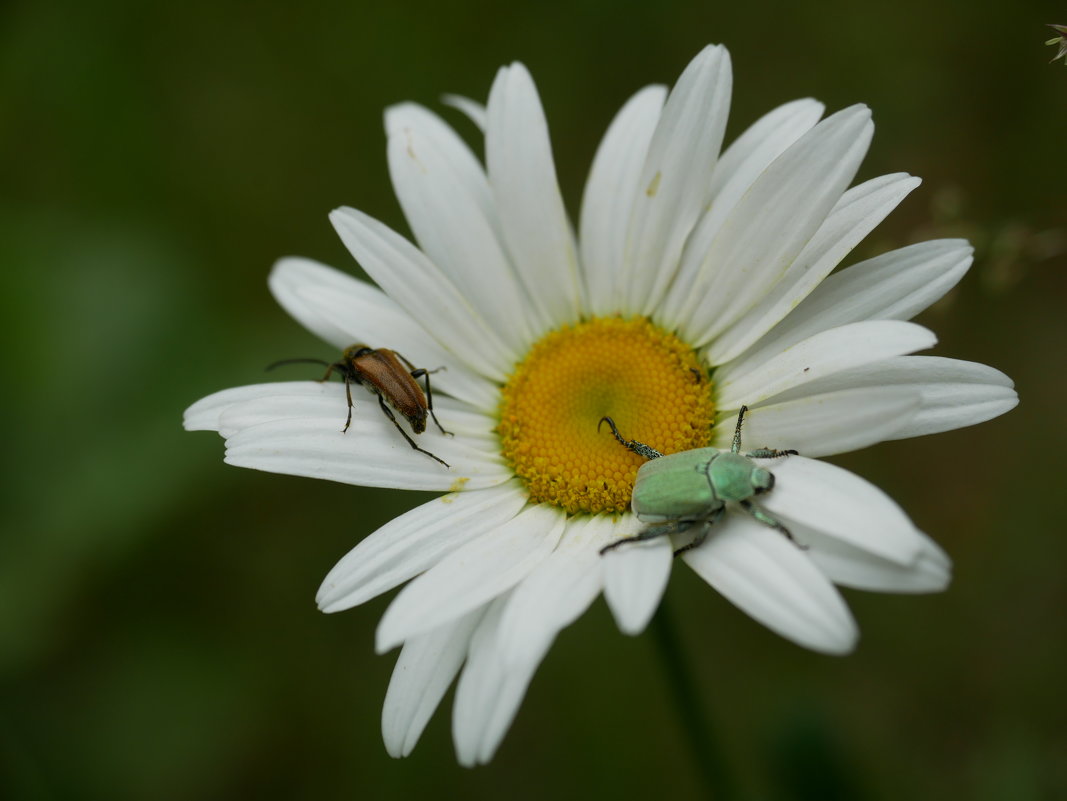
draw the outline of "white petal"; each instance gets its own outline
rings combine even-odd
[[[920,396],[917,390],[907,387],[853,388],[813,395],[786,402],[772,401],[749,410],[744,421],[743,440],[746,451],[758,448],[791,449],[811,458],[857,450],[891,438],[914,418],[920,407]],[[729,414],[717,425],[713,441],[728,445],[732,439],[736,422],[736,414]]]
[[[590,311],[598,315],[609,315],[623,310],[624,292],[622,285],[623,261],[629,225],[629,215],[639,188],[641,172],[666,94],[666,87],[656,85],[647,87],[636,94],[624,105],[610,125],[597,151],[586,186],[581,212],[580,233],[581,260],[586,281],[586,296]]]
[[[1018,397],[1009,378],[995,369],[982,364],[948,359],[938,359],[938,364],[921,365],[923,371],[940,373],[938,380],[917,383],[916,365],[908,365],[901,371],[915,379],[921,398],[920,410],[910,423],[895,433],[890,439],[900,439],[937,433],[980,423],[1005,413],[1018,405]],[[882,374],[882,380],[892,380],[892,375],[888,370]]]
[[[490,92],[485,146],[488,177],[509,253],[528,294],[528,300],[543,310],[542,319],[551,324],[575,321],[579,315],[582,287],[579,279],[576,248],[556,177],[547,125],[534,82],[524,65],[516,63],[500,70]]]
[[[879,557],[904,565],[912,564],[923,549],[923,543],[914,526],[902,509],[887,495],[871,483],[848,471],[828,463],[799,456],[791,456],[774,462],[775,487],[771,491],[759,497],[757,504],[785,524],[799,523]]]
[[[518,666],[507,665],[501,657],[499,647],[502,613],[507,601],[506,595],[493,603],[472,638],[466,665],[457,687],[453,711],[453,737],[459,763],[465,766],[486,763],[491,759],[513,720],[531,679],[545,653],[538,652],[535,659]]]
[[[903,356],[840,372],[778,396],[777,401],[808,393],[837,392],[849,387],[861,387],[872,392],[883,392],[906,388],[918,394],[920,401],[919,411],[908,423],[895,431],[886,439],[899,439],[936,433],[983,422],[1006,412],[1017,406],[1018,398],[1010,378],[994,368],[977,363],[932,356]]]
[[[625,634],[636,635],[644,630],[659,604],[669,578],[673,556],[673,546],[668,536],[624,545],[606,553],[602,558],[604,574],[604,595],[619,628]],[[609,533],[609,542],[635,535],[646,526],[630,514],[613,523],[614,531]]]
[[[488,531],[494,531],[517,515],[527,501],[524,491],[512,481],[504,485],[476,491],[451,493],[428,502],[392,520],[368,536],[342,558],[325,578],[316,596],[319,608],[325,612],[335,612],[350,608],[397,586],[430,568],[459,548]]]
[[[548,649],[558,632],[578,618],[596,598],[601,588],[600,548],[609,543],[614,529],[608,517],[572,518],[556,550],[526,577],[512,593],[507,603],[500,626],[499,652],[506,664],[515,668],[538,661]]]
[[[745,371],[752,365],[764,362],[794,344],[822,331],[863,320],[886,319],[902,320],[910,318],[938,299],[959,281],[971,264],[973,250],[965,240],[934,240],[895,250],[856,264],[828,278],[818,287],[790,314],[766,336],[732,364],[730,368]]]
[[[415,143],[407,134],[413,134],[420,145],[433,150],[432,161],[436,167],[453,172],[462,183],[462,189],[477,206],[487,221],[495,222],[495,211],[490,190],[482,166],[475,154],[449,124],[433,111],[416,103],[404,102],[388,107],[383,115],[387,137]],[[413,146],[408,156],[414,163],[429,166]]]
[[[275,383],[240,386],[220,391],[205,397],[193,404],[185,411],[183,423],[186,430],[206,430],[219,431],[222,413],[234,406],[259,399],[272,399],[282,395],[296,395],[300,394],[321,398],[322,391],[317,383],[305,382]]]
[[[386,325],[396,323],[403,328],[419,328],[400,307],[377,288],[337,270],[312,260],[298,257],[288,257],[276,261],[268,279],[269,288],[277,301],[289,314],[308,330],[340,350],[362,340],[351,323],[358,325],[359,312],[365,308],[375,314],[372,322],[379,325],[378,331],[391,330]],[[299,293],[308,286],[321,286],[343,298],[354,308],[351,318],[340,321],[326,320],[315,306],[307,302]],[[420,330],[419,338],[426,336]]]
[[[688,293],[720,228],[738,202],[771,163],[817,123],[824,109],[822,104],[810,99],[803,99],[788,103],[771,111],[747,129],[723,154],[716,166],[711,186],[711,205],[700,219],[685,245],[678,275],[661,312],[664,319],[669,320],[678,315],[688,299]]]
[[[730,209],[769,164],[816,124],[824,111],[824,104],[809,98],[787,102],[767,113],[745,130],[722,154],[715,168],[711,185],[712,203],[719,215]]]
[[[921,181],[905,174],[878,177],[852,188],[843,195],[822,225],[789,267],[782,279],[768,294],[709,347],[708,357],[712,364],[721,364],[737,356],[761,337],[795,308],[871,230],[875,228]]]
[[[449,277],[469,302],[516,353],[521,353],[544,324],[544,320],[534,320],[529,311],[529,304],[500,238],[500,228],[486,176],[472,153],[444,124],[431,126],[424,124],[429,112],[418,115],[406,113],[392,121],[388,147],[388,161],[395,191],[420,247]]]
[[[849,324],[814,335],[744,373],[733,363],[720,368],[715,374],[719,385],[719,406],[724,409],[737,408],[744,404],[752,405],[792,388],[840,371],[931,347],[936,343],[936,337],[928,330],[913,323],[877,320]]]
[[[484,133],[487,126],[487,112],[484,105],[476,101],[461,95],[451,94],[446,94],[441,97],[442,102],[457,109],[463,113]]]
[[[685,240],[709,201],[712,173],[720,150],[729,109],[732,81],[732,70],[728,52],[721,46],[708,46],[689,63],[669,95],[648,149],[631,218],[631,234],[622,280],[628,281],[628,305],[647,314],[654,310],[676,270]]]
[[[484,608],[473,612],[430,632],[405,642],[393,671],[382,711],[382,726],[383,738],[387,752],[395,758],[406,757],[411,753],[426,725],[466,658],[471,636],[484,614]]]
[[[951,561],[941,548],[924,534],[916,532],[922,546],[918,556],[912,563],[905,565],[877,557],[865,550],[853,547],[837,539],[825,536],[801,525],[795,525],[794,535],[809,545],[808,556],[830,580],[839,585],[869,591],[896,593],[922,593],[937,592],[946,588],[951,578]]]
[[[431,367],[446,366],[447,370],[434,375],[433,385],[443,391],[485,408],[495,408],[499,398],[496,386],[468,368],[378,288],[333,269],[306,259],[286,258],[277,262],[269,277],[269,285],[278,302],[304,326],[341,350],[356,343],[366,343],[373,347],[387,347],[405,355],[417,366]],[[387,341],[380,341],[385,333]]]
[[[693,287],[679,286],[676,291],[685,292],[678,317],[690,342],[707,342],[719,335],[761,299],[780,278],[826,218],[851,181],[867,149],[873,132],[869,110],[860,105],[841,111],[818,124],[769,165],[730,212],[707,253]]]
[[[429,490],[477,489],[501,483],[510,477],[510,471],[497,454],[471,446],[479,440],[466,440],[462,435],[451,438],[440,434],[431,426],[418,437],[418,445],[449,463],[450,469],[410,447],[373,401],[358,403],[353,409],[351,426],[345,434],[341,432],[346,413],[343,385],[322,384],[320,397],[294,397],[283,407],[271,399],[251,401],[230,408],[221,416],[220,427],[230,429],[261,416],[255,404],[264,404],[268,410],[261,415],[275,418],[237,430],[227,439],[226,463],[277,473],[327,479],[356,485]],[[449,419],[442,409],[443,423]]]
[[[910,319],[939,299],[961,279],[972,263],[973,249],[966,240],[932,240],[896,250],[857,264],[827,279],[809,299],[812,303],[804,312],[818,315],[819,309],[836,308],[843,319]]]
[[[219,414],[219,433],[228,440],[243,431],[259,425],[281,421],[294,421],[327,417],[343,423],[347,412],[343,386],[335,383],[327,384],[316,382],[287,382],[273,385],[275,389],[274,393],[231,404]],[[334,425],[340,430],[340,424]],[[338,417],[339,410],[342,416]]]
[[[506,523],[463,546],[404,588],[393,601],[379,624],[376,641],[377,650],[382,653],[411,637],[416,636],[472,610],[505,592],[519,582],[553,550],[564,528],[565,517],[552,507],[540,505],[530,507]]]
[[[330,219],[345,245],[368,274],[421,325],[447,344],[452,352],[482,375],[502,383],[513,365],[514,355],[445,276],[421,251],[385,225],[354,209],[341,207],[330,214]]]
[[[683,554],[685,561],[715,589],[744,612],[780,635],[804,647],[830,654],[845,654],[854,648],[858,635],[856,623],[840,595],[801,549],[777,532],[747,517],[731,513],[713,532],[704,545]]]

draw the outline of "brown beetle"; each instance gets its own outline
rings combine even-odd
[[[332,363],[317,359],[288,359],[273,363],[267,369],[290,363],[309,362],[327,365],[327,370],[321,381],[327,381],[336,370],[342,377],[345,384],[348,407],[348,414],[342,433],[346,433],[351,423],[353,403],[350,389],[353,383],[362,385],[378,397],[379,406],[412,448],[429,456],[447,467],[447,463],[432,453],[418,446],[397,421],[392,409],[400,413],[409,423],[413,432],[418,435],[425,431],[428,414],[443,434],[453,436],[441,426],[434,413],[429,375],[444,367],[433,369],[417,368],[401,354],[385,348],[374,349],[358,343],[346,348],[340,360]],[[425,394],[415,379],[422,377],[425,382]]]

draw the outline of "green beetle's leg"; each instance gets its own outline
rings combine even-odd
[[[706,539],[712,526],[719,521],[725,512],[725,506],[724,506],[711,513],[704,523],[702,528],[691,542],[674,551],[674,556],[677,557],[685,552],[699,547]]]
[[[776,519],[762,510],[755,504],[748,500],[743,500],[738,503],[744,509],[754,518],[758,521],[780,532],[795,545],[802,550],[807,550],[807,546],[798,543],[789,530],[781,523]]]
[[[748,406],[742,405],[739,411],[732,444],[731,452],[735,454],[739,453],[741,442],[741,434],[743,418],[745,414],[748,410]]]
[[[686,531],[693,525],[694,521],[672,521],[661,525],[651,526],[634,536],[622,538],[605,546],[598,552],[602,555],[626,543],[645,541]]]
[[[760,448],[744,454],[747,458],[776,458],[788,455],[798,455],[797,450],[781,450],[764,448]],[[735,454],[739,453],[741,445],[741,433],[743,420],[744,416],[748,410],[748,406],[742,405],[739,411],[732,444],[731,452]]]
[[[663,456],[662,453],[649,446],[634,440],[625,440],[618,431],[616,426],[612,418],[604,415],[598,423],[598,433],[602,423],[607,422],[613,434],[617,441],[633,452],[647,459],[655,459]]]
[[[782,450],[762,448],[743,454],[749,458],[776,458],[791,455],[798,455],[798,451],[792,449]]]

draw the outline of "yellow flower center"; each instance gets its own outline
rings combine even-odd
[[[535,343],[503,388],[498,429],[503,453],[526,486],[532,502],[553,504],[571,513],[616,513],[628,510],[636,472],[645,460],[620,444],[600,418],[611,416],[623,438],[636,440],[667,454],[709,445],[714,416],[711,381],[692,348],[644,318],[628,320],[610,316],[554,330]]]

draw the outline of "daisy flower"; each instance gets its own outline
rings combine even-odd
[[[949,583],[950,560],[889,497],[865,480],[818,457],[973,424],[1004,413],[1017,403],[1010,379],[984,365],[913,353],[935,345],[934,334],[909,320],[952,288],[972,263],[967,241],[939,240],[904,247],[829,274],[920,181],[900,172],[850,187],[874,132],[870,111],[858,104],[824,118],[822,104],[805,98],[771,110],[722,150],[733,80],[728,52],[710,45],[689,64],[672,89],[650,85],[625,102],[599,145],[585,189],[576,236],[559,192],[545,117],[531,75],[518,62],[498,71],[486,105],[452,98],[485,133],[485,165],[439,116],[413,103],[396,105],[385,112],[391,180],[417,244],[355,208],[339,208],[329,217],[346,246],[377,287],[307,259],[283,258],[270,273],[269,287],[285,310],[339,351],[356,343],[395,350],[432,374],[434,409],[451,438],[431,427],[414,438],[449,467],[411,448],[371,397],[355,386],[351,426],[342,434],[348,402],[341,382],[295,381],[236,387],[204,398],[186,411],[185,428],[217,430],[225,439],[227,464],[361,485],[445,492],[368,535],[328,573],[316,598],[323,612],[340,612],[403,584],[376,630],[379,653],[403,646],[385,699],[382,726],[388,753],[406,756],[457,675],[452,729],[459,762],[470,765],[492,758],[553,638],[602,593],[622,632],[642,632],[659,602],[675,562],[668,537],[600,550],[644,528],[628,510],[640,459],[597,425],[608,414],[624,434],[667,454],[710,445],[729,450],[738,410],[746,404],[745,445],[797,450],[801,455],[766,462],[778,481],[760,505],[788,527],[801,547],[744,514],[728,513],[703,544],[680,559],[745,613],[784,637],[815,651],[841,655],[856,646],[857,626],[834,585],[884,592],[932,592]]]

